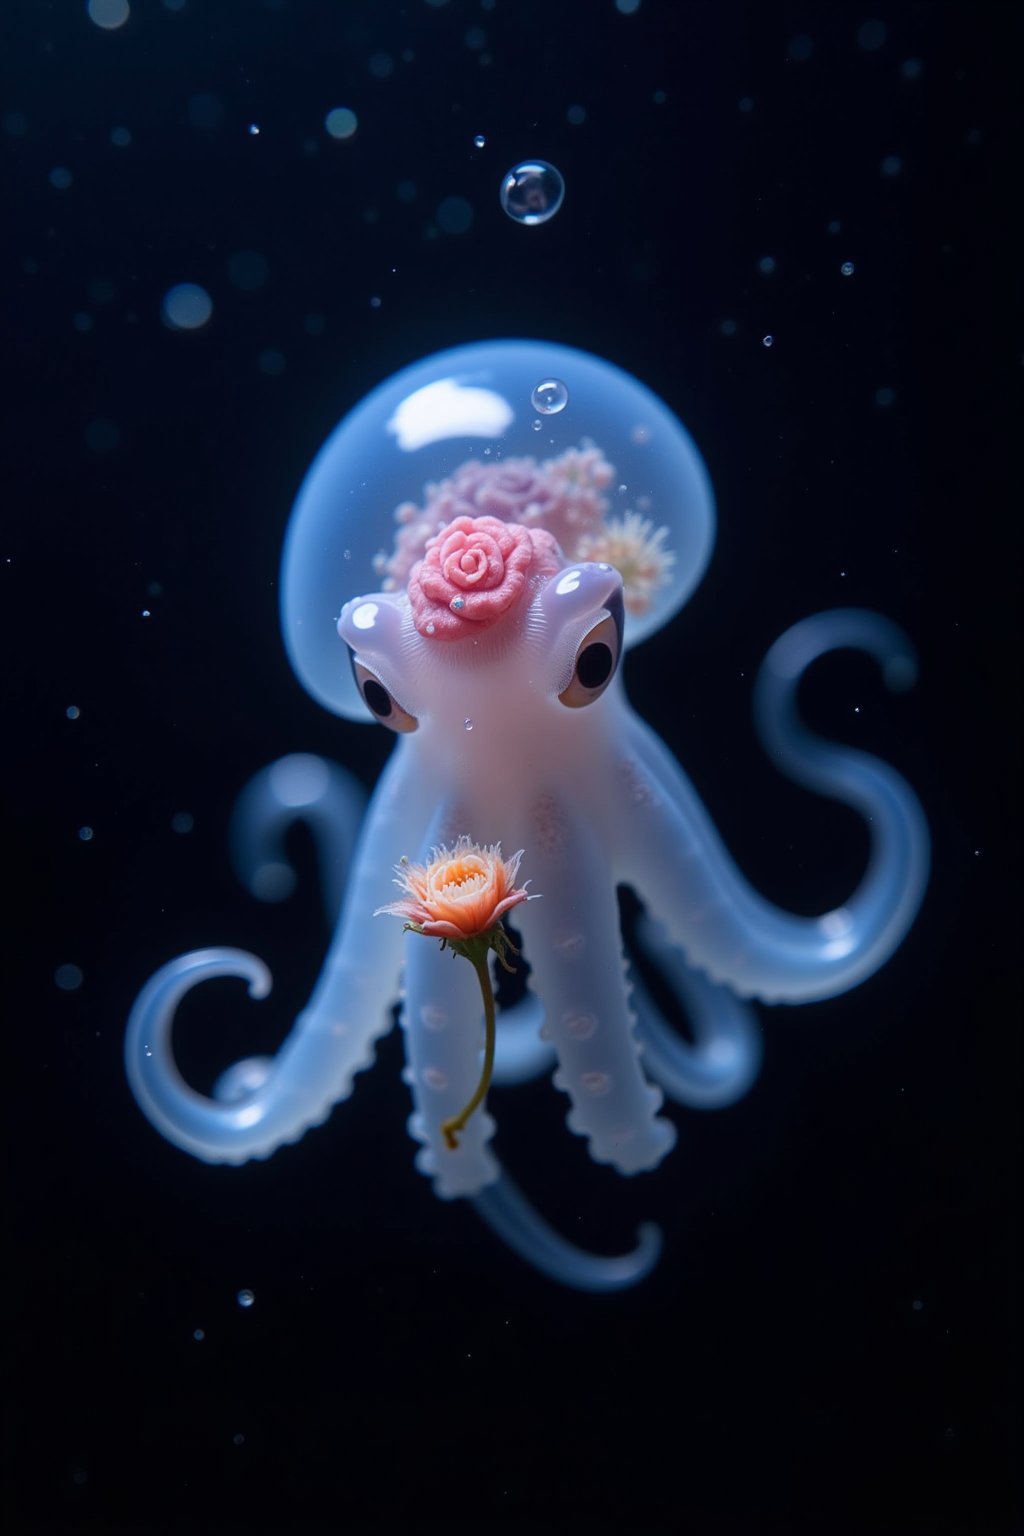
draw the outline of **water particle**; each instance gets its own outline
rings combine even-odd
[[[198,330],[208,322],[213,312],[213,302],[207,290],[198,284],[186,282],[174,286],[165,293],[161,306],[162,319],[168,327],[175,330]]]
[[[75,720],[80,717],[80,710],[78,706],[74,705],[69,705],[65,711],[67,719]]]
[[[56,985],[60,990],[68,992],[76,990],[81,986],[84,979],[84,973],[76,964],[66,963],[57,967],[54,973],[54,980]]]
[[[846,261],[841,264],[840,269],[841,275],[848,277],[853,275],[855,270],[854,262]]]
[[[884,22],[878,19],[869,19],[862,24],[857,33],[857,45],[863,51],[876,51],[883,47],[888,35],[888,27]]]
[[[202,92],[191,97],[187,103],[186,110],[189,121],[193,127],[206,131],[216,131],[222,126],[226,116],[226,109],[222,99],[211,93]]]
[[[52,169],[49,173],[48,179],[51,186],[58,190],[65,190],[71,186],[73,179],[71,171],[66,167],[60,166]]]
[[[438,205],[435,214],[438,226],[444,233],[454,235],[462,234],[468,231],[472,225],[474,216],[472,206],[466,198],[457,195],[444,198]]]
[[[177,835],[188,835],[194,828],[195,823],[192,813],[180,811],[172,815],[170,823],[171,828]]]
[[[88,842],[92,840],[94,836],[94,831],[92,827],[85,825],[78,829],[78,836],[81,841]]]
[[[117,30],[128,21],[130,14],[130,7],[127,0],[89,0],[86,9],[90,20],[99,28],[105,30]]]
[[[478,134],[473,137],[473,142],[476,148],[481,149],[485,147],[486,140],[484,134]]]
[[[124,127],[119,126],[112,129],[110,135],[110,141],[113,146],[123,148],[131,144],[132,140],[132,134],[130,130]]]
[[[233,286],[242,291],[251,292],[257,291],[265,285],[269,276],[269,263],[261,253],[251,250],[239,250],[228,257],[226,267],[228,277]]]
[[[767,334],[762,339],[762,345],[766,348],[771,348],[774,341],[773,335]]]
[[[193,1331],[193,1338],[197,1341],[202,1341],[205,1337],[205,1330],[198,1328]]]
[[[340,140],[348,140],[355,134],[358,124],[356,114],[351,109],[343,107],[336,107],[327,113],[324,122],[327,133],[333,138]]]
[[[254,1292],[250,1289],[244,1288],[238,1291],[236,1298],[238,1305],[244,1309],[252,1308],[255,1299]]]

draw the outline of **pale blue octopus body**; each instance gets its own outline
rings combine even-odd
[[[840,646],[869,651],[892,687],[908,686],[915,669],[907,639],[885,618],[857,610],[830,611],[797,624],[771,648],[756,683],[755,714],[766,748],[795,780],[855,808],[868,822],[872,850],[862,882],[839,910],[799,918],[765,901],[741,875],[677,761],[627,703],[620,654],[672,617],[700,579],[714,545],[714,499],[699,453],[678,420],[642,385],[598,358],[549,343],[508,341],[471,345],[424,360],[376,389],[331,435],[305,480],[293,513],[283,560],[282,614],[290,658],[308,692],[340,716],[378,720],[396,731],[396,746],[355,837],[359,794],[340,771],[314,758],[283,759],[248,788],[237,819],[237,856],[252,889],[266,893],[280,867],[280,832],[297,817],[314,825],[337,929],[314,993],[276,1056],[238,1063],[208,1099],[184,1083],[172,1059],[171,1025],[180,996],[206,976],[238,975],[261,997],[271,988],[266,967],[245,952],[215,948],[185,955],[153,976],[133,1009],[126,1046],[129,1080],[146,1115],[176,1145],[212,1163],[265,1157],[324,1121],[371,1060],[400,995],[417,1162],[442,1198],[469,1197],[502,1238],[547,1275],[577,1288],[615,1289],[643,1277],[658,1258],[658,1232],[644,1227],[634,1253],[612,1259],[584,1253],[549,1228],[502,1171],[490,1145],[496,1124],[486,1110],[472,1117],[456,1151],[446,1147],[440,1125],[467,1101],[479,1077],[483,1015],[473,970],[374,911],[393,899],[392,866],[462,836],[524,852],[522,871],[540,897],[513,912],[529,970],[527,998],[499,1017],[496,1081],[517,1082],[548,1069],[569,1101],[568,1128],[586,1138],[591,1157],[628,1176],[657,1167],[677,1139],[662,1098],[705,1109],[735,1101],[756,1077],[762,1045],[751,1001],[798,1003],[838,995],[874,973],[900,944],[922,901],[929,860],[926,822],[912,790],[893,769],[862,752],[813,737],[795,713],[797,682],[812,660]],[[556,557],[529,566],[522,589],[496,619],[440,633],[409,600],[426,549],[463,519],[495,519]],[[691,1021],[692,1045],[659,1013],[623,957],[617,889],[629,885],[647,910],[639,935]],[[454,586],[450,608],[461,622],[467,603]]]

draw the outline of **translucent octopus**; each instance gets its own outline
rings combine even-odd
[[[330,436],[305,479],[292,514],[282,564],[282,618],[291,664],[311,696],[342,717],[375,719],[396,734],[395,749],[363,815],[361,791],[343,770],[312,757],[283,758],[249,784],[235,817],[235,855],[250,890],[274,896],[288,877],[282,833],[301,818],[317,836],[335,935],[313,994],[275,1057],[249,1057],[224,1073],[208,1098],[182,1080],[171,1050],[173,1016],[184,993],[208,977],[240,977],[256,999],[270,993],[268,969],[248,952],[218,947],[189,953],[163,967],[142,990],[130,1017],[125,1053],[130,1084],[144,1113],[171,1142],[209,1163],[265,1158],[325,1120],[372,1058],[400,999],[417,1164],[442,1199],[467,1197],[508,1246],[550,1278],[577,1289],[612,1290],[636,1283],[657,1263],[661,1234],[645,1224],[632,1251],[613,1257],[586,1252],[553,1230],[501,1168],[491,1145],[496,1122],[486,1110],[474,1114],[454,1151],[440,1129],[471,1095],[480,1072],[483,1009],[471,969],[373,913],[391,899],[393,866],[463,836],[524,852],[523,868],[541,897],[514,912],[528,974],[525,995],[499,1015],[495,1082],[515,1084],[548,1070],[570,1104],[567,1122],[596,1159],[628,1177],[657,1167],[677,1139],[663,1099],[708,1109],[736,1101],[757,1077],[762,1045],[752,1001],[795,1004],[837,996],[875,973],[901,942],[921,903],[929,869],[928,829],[915,794],[892,768],[861,751],[820,740],[797,717],[797,683],[813,660],[842,647],[869,652],[895,689],[914,681],[914,656],[904,634],[879,614],[835,609],[795,624],[769,651],[755,683],[755,719],[767,751],[796,782],[857,809],[870,830],[868,869],[843,906],[812,919],[773,906],[745,881],[679,764],[625,698],[621,654],[672,618],[698,583],[712,551],[715,517],[711,486],[696,447],[676,417],[643,385],[596,357],[548,343],[495,341],[443,352],[403,371],[369,395]],[[617,891],[630,886],[645,907],[635,938],[676,996],[691,1038],[661,1013],[623,952]]]

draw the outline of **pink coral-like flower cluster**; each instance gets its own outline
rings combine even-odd
[[[476,517],[460,516],[443,528],[428,542],[423,559],[413,566],[408,583],[409,600],[416,629],[426,637],[450,640],[490,627],[523,596],[529,578],[547,579],[561,567],[560,551],[554,538],[543,529],[532,529],[490,516]]]
[[[492,463],[469,459],[444,481],[427,484],[422,508],[413,502],[402,503],[394,512],[398,528],[393,554],[380,553],[374,565],[387,592],[405,587],[414,564],[423,557],[428,540],[446,525],[460,517],[492,516],[502,521],[546,530],[554,537],[570,560],[580,536],[598,531],[609,505],[602,493],[614,477],[614,469],[595,446],[568,450],[557,458],[540,463],[531,457],[512,458]]]
[[[605,561],[616,566],[623,576],[626,612],[641,616],[649,611],[655,593],[669,582],[676,557],[666,546],[668,528],[657,527],[636,508],[612,516],[605,491],[614,478],[614,469],[597,446],[584,443],[540,464],[530,456],[487,463],[470,459],[440,483],[427,483],[422,507],[411,501],[402,503],[394,513],[398,529],[393,553],[380,552],[373,563],[385,592],[405,588],[434,540],[461,520],[488,519],[550,536],[560,547],[565,560]],[[464,630],[434,614],[424,618],[422,632],[452,638]],[[480,592],[481,575],[474,574],[471,586]],[[488,618],[487,605],[476,608],[483,618]],[[476,614],[463,608],[463,616],[472,620]],[[447,594],[447,601],[458,595],[454,590]]]

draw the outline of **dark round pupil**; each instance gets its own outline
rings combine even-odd
[[[370,710],[379,717],[385,718],[392,712],[392,702],[390,696],[381,684],[375,680],[369,679],[363,682],[363,696]]]
[[[579,680],[585,688],[592,689],[599,687],[610,677],[613,665],[613,657],[610,647],[602,642],[594,642],[585,648],[578,658],[577,673]]]

